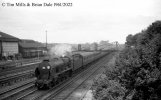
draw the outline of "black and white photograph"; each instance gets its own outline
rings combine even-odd
[[[161,100],[161,0],[0,0],[0,100]]]

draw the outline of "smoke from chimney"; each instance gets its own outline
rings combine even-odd
[[[52,57],[57,57],[66,56],[70,55],[72,51],[72,46],[68,44],[59,44],[51,48],[50,52],[49,52],[51,57],[54,58]]]

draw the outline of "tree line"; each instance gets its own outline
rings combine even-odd
[[[126,38],[126,44],[125,42],[126,47],[122,50],[116,58],[114,64],[109,66],[108,66],[107,70],[105,74],[105,77],[94,80],[94,83],[92,87],[94,98],[100,100],[161,100],[161,95],[160,97],[161,89],[161,21],[155,21],[145,29],[138,33],[134,35],[129,34]],[[111,68],[113,69],[108,69]]]

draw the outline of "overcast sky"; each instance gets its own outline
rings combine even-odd
[[[0,0],[0,4],[4,3],[26,2],[33,3],[41,3],[48,2],[52,3],[57,2],[69,2],[73,3],[73,7],[3,7],[0,5],[0,31],[10,34],[21,39],[31,39],[42,42],[45,42],[45,32],[47,29],[48,42],[53,43],[75,43],[98,42],[102,40],[109,40],[110,42],[117,41],[120,43],[124,43],[128,34],[135,34],[146,28],[148,26],[153,22],[157,20],[161,20],[161,0]]]

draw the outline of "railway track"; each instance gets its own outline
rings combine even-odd
[[[16,100],[14,99],[12,98],[14,97],[20,93],[21,92],[22,92],[26,89],[28,89],[34,87],[34,82],[36,79],[37,78],[33,78],[31,79],[30,79],[20,83],[13,86],[9,87],[6,88],[1,90],[0,93],[0,100]]]
[[[37,62],[40,62],[42,60],[40,59],[26,59],[24,60],[14,61],[3,63],[5,64],[1,63],[0,66],[0,70],[3,71],[9,71],[17,68],[18,67],[22,67],[29,64]]]
[[[28,94],[29,95],[25,95],[18,98],[14,98],[14,100],[41,100],[55,98],[59,94],[65,89],[72,85],[72,83],[76,81],[77,80],[81,79],[81,77],[84,77],[83,81],[84,79],[84,81],[80,82],[80,85],[96,71],[97,70],[100,68],[100,64],[105,63],[107,61],[106,58],[107,57],[103,58],[100,62],[100,60],[90,67],[86,68],[86,71],[84,68],[84,71],[79,74],[75,75],[70,79],[66,80],[60,84],[56,86],[51,89],[47,90],[37,90],[33,88],[30,90],[28,90],[24,93]],[[89,71],[91,71],[92,69],[92,72],[89,73]],[[29,91],[31,92],[26,92]],[[68,96],[64,97],[65,98]],[[78,87],[77,85],[76,87]],[[71,91],[73,91],[72,89]],[[69,93],[68,94],[69,96]]]
[[[0,87],[4,87],[3,88],[7,86],[10,86],[16,83],[24,80],[30,78],[34,77],[34,69],[37,67],[38,63],[39,63],[41,62],[36,62],[36,63],[25,64],[25,65],[21,67],[17,67],[17,69],[8,71],[2,71],[0,74]]]
[[[70,79],[69,77],[67,80],[63,80],[66,82],[61,82],[61,84],[57,85],[51,89],[47,90],[37,90],[37,89],[34,85],[35,78],[30,79],[15,85],[15,86],[8,87],[8,89],[0,90],[0,100],[23,100],[21,99],[30,100],[39,100],[39,99],[43,100],[44,98],[47,99],[54,98],[54,97],[50,95],[58,94],[57,95],[61,93],[61,91],[65,89],[65,87],[68,88],[65,86],[69,85],[67,86],[71,85],[71,83],[79,79],[81,79],[79,78],[84,76],[80,76],[82,75],[86,76],[85,73],[88,73],[88,71],[92,70],[102,63],[103,62],[99,60],[99,61],[95,63],[95,64],[90,67],[83,69],[83,72],[80,73],[84,73],[80,75],[80,74],[76,74]],[[104,60],[102,61],[104,61],[106,57],[104,58],[103,58]]]
[[[36,62],[36,63],[25,64],[24,66],[16,68],[18,69],[14,71],[7,71],[7,72],[8,73],[4,74],[5,72],[1,72],[0,81],[0,100],[10,97],[12,97],[12,95],[16,95],[16,93],[18,93],[22,91],[26,88],[26,89],[30,87],[34,87],[34,86],[33,82],[37,79],[35,78],[34,77],[34,69],[38,66],[36,65],[40,62]],[[8,100],[7,98],[6,100]],[[2,75],[3,74],[5,75]]]
[[[15,73],[26,70],[35,68],[38,63],[40,63],[40,61],[35,62],[26,64],[25,64],[20,67],[16,67],[6,70],[1,71],[0,75],[0,79],[2,77],[5,77],[9,74]]]
[[[99,70],[103,70],[100,68],[103,68],[104,63],[108,62],[107,61],[107,58],[106,57],[101,60],[103,61],[101,61],[96,64],[92,66],[87,70],[79,75],[76,79],[73,79],[73,81],[70,81],[69,84],[65,85],[59,89],[59,90],[52,93],[49,93],[49,96],[44,96],[40,99],[36,99],[39,100],[67,100],[65,99],[69,100],[67,99],[71,100],[70,95],[71,97],[72,93],[78,89],[79,89],[80,86],[84,84],[84,82],[90,79],[93,79],[91,78],[95,76],[93,75],[97,75],[99,72]],[[73,100],[75,100],[74,98]]]
[[[34,70],[28,70],[26,71],[20,72],[12,74],[11,75],[10,77],[4,77],[0,79],[0,85],[1,89],[2,87],[5,88],[6,86],[10,86],[15,84],[21,81],[23,81],[30,78],[34,77]]]
[[[53,98],[54,97],[50,98],[50,97],[46,100],[52,100],[50,99],[55,100],[83,100],[83,99],[90,88],[91,88],[94,77],[100,73],[102,73],[104,70],[104,66],[100,66],[100,68],[99,68],[92,73],[92,71],[89,76],[88,76],[83,79],[82,77],[82,82],[76,85],[77,86],[71,85],[71,87],[67,87],[65,91],[59,93],[59,95]],[[65,94],[68,93],[70,94]],[[68,89],[70,90],[67,90]]]

